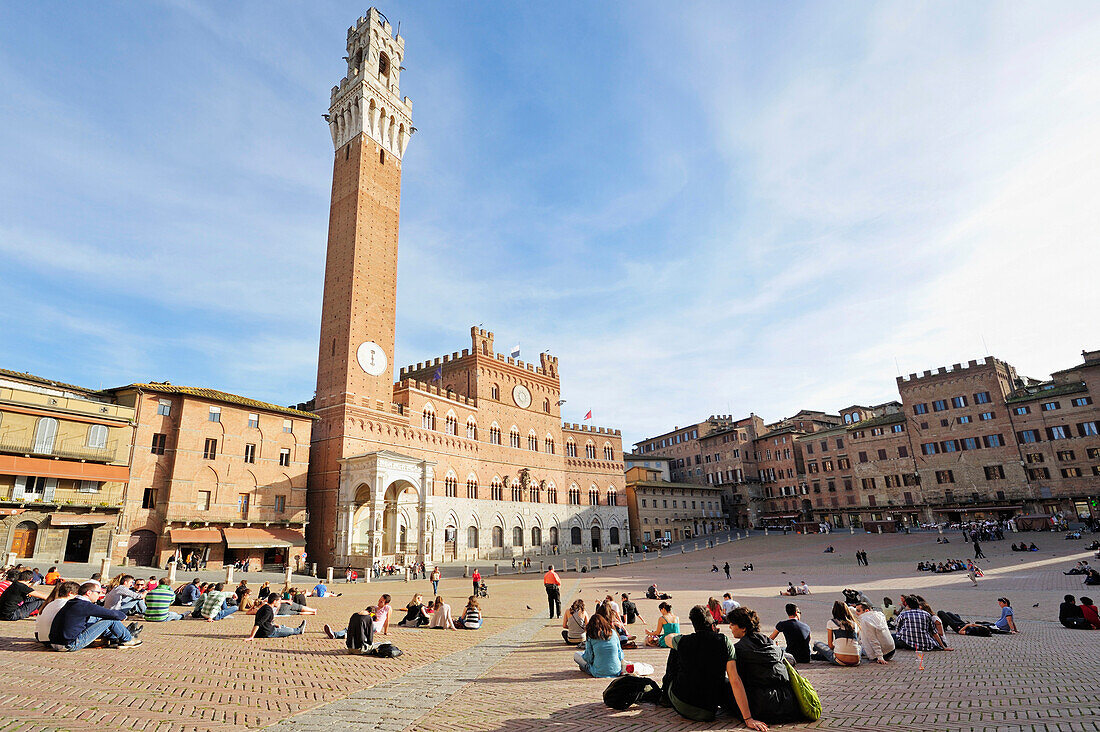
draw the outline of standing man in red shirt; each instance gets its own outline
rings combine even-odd
[[[544,576],[544,584],[548,600],[550,618],[561,617],[561,611],[560,592],[561,582],[560,578],[554,570],[553,565],[550,565],[548,572]]]
[[[481,576],[477,568],[474,569],[472,577],[473,593],[475,597],[479,595],[479,588],[481,580]]]

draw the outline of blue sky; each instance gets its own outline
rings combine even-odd
[[[561,357],[565,420],[578,421],[591,408],[597,424],[621,427],[627,442],[720,412],[779,418],[803,408],[832,409],[895,398],[894,376],[993,354],[1040,378],[1079,361],[1081,348],[1100,348],[1100,205],[1100,6],[1095,3],[756,3],[416,3],[380,6],[407,39],[402,92],[412,98],[416,134],[404,159],[396,364],[403,365],[466,347],[472,323],[493,329],[501,352],[519,342],[527,359],[546,349]],[[329,90],[343,76],[346,30],[367,7],[345,3],[176,2],[5,5],[0,13],[0,366],[99,388],[150,379],[213,387],[289,405],[313,396],[332,148],[324,122]]]

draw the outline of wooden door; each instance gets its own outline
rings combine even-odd
[[[34,553],[37,536],[37,525],[32,522],[22,522],[16,527],[13,538],[11,551],[15,553],[18,558],[32,558]]]

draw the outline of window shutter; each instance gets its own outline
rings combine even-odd
[[[45,480],[44,495],[44,501],[49,502],[53,501],[57,485],[57,478],[48,478]]]
[[[12,500],[24,500],[27,481],[27,476],[16,476],[12,494]]]

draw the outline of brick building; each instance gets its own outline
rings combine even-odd
[[[733,425],[733,421],[730,415],[712,415],[702,422],[684,427],[677,427],[670,431],[635,443],[635,452],[641,454],[658,453],[673,458],[670,466],[673,481],[693,483],[705,483],[704,456],[699,440],[716,431],[726,429]]]
[[[558,359],[543,352],[535,364],[494,352],[494,333],[472,327],[470,347],[401,369],[394,384],[395,314],[401,171],[411,133],[411,101],[398,91],[406,42],[373,7],[347,34],[347,74],[331,92],[328,119],[334,147],[334,168],[315,398],[305,407],[319,416],[312,438],[308,488],[310,553],[322,564],[365,566],[374,563],[498,558],[556,551],[615,550],[626,538],[626,509],[618,497],[624,481],[620,431],[561,422]]]
[[[707,484],[722,488],[723,504],[731,525],[740,528],[750,527],[755,523],[761,495],[760,488],[761,484],[754,449],[755,440],[766,431],[763,420],[754,414],[733,422],[727,427],[712,431],[698,440]]]
[[[132,410],[136,424],[130,482],[123,513],[123,535],[126,540],[116,558],[132,565],[163,566],[177,551],[185,558],[193,553],[213,568],[240,560],[254,570],[296,563],[305,546],[306,506],[306,482],[313,415],[211,389],[178,386],[166,383],[133,384],[109,390],[114,400]]]
[[[134,413],[131,408],[116,404],[97,392],[23,373],[0,370],[0,534],[5,552],[36,563],[93,562],[106,557],[113,548],[128,475]]]
[[[660,469],[635,466],[626,470],[626,503],[628,512],[631,544],[636,547],[653,546],[656,540],[681,541],[728,529],[728,523],[722,505],[722,490],[719,486],[663,481]]]

